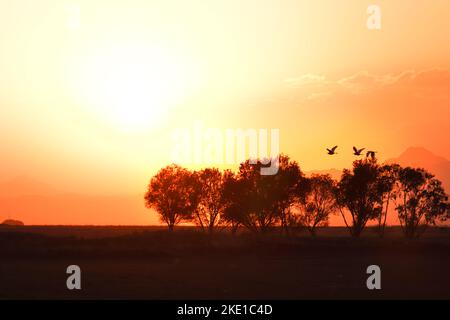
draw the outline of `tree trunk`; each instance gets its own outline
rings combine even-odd
[[[360,221],[356,222],[352,228],[352,237],[357,238],[359,238],[362,232],[363,228],[361,225]]]
[[[386,206],[386,209],[384,219],[382,233],[382,235],[380,236],[384,237],[386,226],[387,217],[389,208],[390,200],[389,201],[390,197],[390,194],[389,194]]]

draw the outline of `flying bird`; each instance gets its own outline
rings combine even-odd
[[[334,148],[328,149],[327,147],[328,155],[332,155],[336,154],[336,149],[339,147],[337,146],[332,147]]]
[[[370,157],[375,160],[375,156],[377,152],[378,151],[369,151],[366,153],[366,157],[368,158]]]
[[[355,147],[353,147],[355,157],[356,156],[361,156],[363,151],[365,150],[365,148],[359,149],[358,149]]]

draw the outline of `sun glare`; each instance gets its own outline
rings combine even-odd
[[[183,67],[177,60],[161,50],[155,49],[129,48],[115,48],[108,50],[101,50],[87,59],[80,78],[84,99],[84,104],[99,117],[107,120],[120,130],[145,130],[153,128],[163,121],[170,108],[182,100],[186,93],[187,88]]]

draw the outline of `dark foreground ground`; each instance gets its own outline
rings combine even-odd
[[[289,239],[276,234],[260,237],[244,233],[233,236],[225,231],[210,237],[192,228],[185,228],[170,234],[161,228],[131,227],[0,227],[0,299],[318,299],[450,299],[450,228],[430,229],[420,240],[408,241],[403,238],[399,229],[389,229],[386,239],[378,239],[373,231],[367,230],[362,239],[350,239],[343,228],[328,228],[320,230],[318,238],[313,239],[303,232]],[[381,266],[382,275],[382,291],[369,291],[366,287],[366,267],[373,264]],[[79,265],[82,271],[82,291],[69,291],[66,287],[66,268],[70,265]]]

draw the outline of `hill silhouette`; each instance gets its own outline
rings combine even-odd
[[[390,159],[385,162],[390,163],[397,163],[403,166],[419,167],[424,168],[436,176],[442,182],[445,189],[448,193],[450,189],[450,161],[443,157],[436,155],[430,151],[422,147],[410,147],[397,158]]]
[[[7,226],[24,226],[24,223],[22,221],[10,219],[6,219],[8,220],[3,221],[0,225]]]

